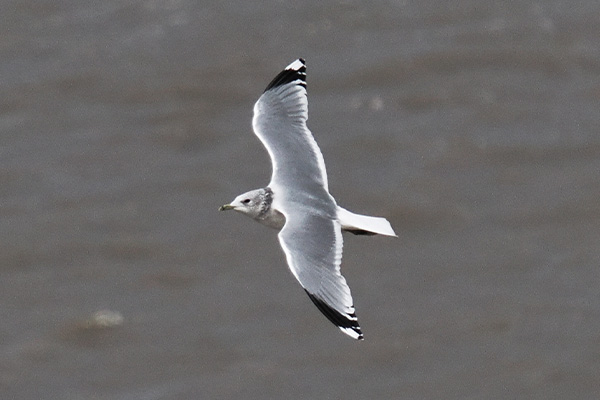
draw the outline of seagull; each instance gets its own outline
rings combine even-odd
[[[299,58],[290,64],[269,83],[264,92],[255,104],[252,123],[254,132],[266,149],[272,161],[272,176],[268,186],[239,195],[231,203],[221,206],[219,210],[235,210],[269,227],[279,230],[278,238],[285,255],[289,269],[319,310],[344,333],[357,340],[365,339],[356,316],[350,289],[340,271],[343,244],[342,231],[347,231],[357,235],[380,235],[397,237],[389,222],[385,218],[365,216],[353,213],[337,205],[336,200],[329,192],[327,175],[323,156],[307,125],[308,109],[305,60]]]

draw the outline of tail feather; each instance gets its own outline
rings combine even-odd
[[[351,232],[355,234],[370,235],[380,234],[381,235],[397,237],[389,222],[385,218],[379,217],[374,217],[356,214],[338,206],[337,215],[343,230]]]

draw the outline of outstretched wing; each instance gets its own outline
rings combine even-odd
[[[306,85],[306,67],[303,59],[298,59],[289,65],[273,79],[254,106],[253,127],[255,133],[267,150],[271,158],[273,169],[272,178],[269,186],[274,189],[284,186],[290,191],[306,191],[323,196],[328,193],[328,185],[324,159],[318,146],[306,124],[308,112]]]
[[[290,269],[314,303],[325,316],[345,333],[356,339],[364,339],[355,314],[350,290],[340,271],[343,244],[340,224],[337,220],[337,204],[329,193],[325,165],[322,154],[306,124],[308,114],[306,84],[306,67],[303,59],[297,59],[274,78],[254,106],[253,130],[266,148],[272,161],[273,171],[269,186],[274,192],[272,207],[284,214],[286,222],[279,234],[279,240],[285,254]]]
[[[340,223],[336,221],[308,212],[300,206],[295,212],[286,214],[286,224],[279,234],[279,241],[286,255],[287,261],[290,269],[315,305],[327,318],[345,333],[355,339],[362,340],[363,336],[356,317],[350,290],[340,271],[343,243]]]

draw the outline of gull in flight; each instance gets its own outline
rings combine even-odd
[[[364,338],[356,316],[350,289],[340,271],[343,244],[342,230],[361,235],[374,235],[397,236],[386,218],[358,215],[338,206],[328,189],[328,183],[323,156],[307,125],[308,111],[306,84],[306,66],[303,59],[297,59],[274,78],[254,106],[253,130],[265,147],[272,161],[272,177],[267,187],[250,191],[238,196],[229,204],[221,206],[220,210],[236,210],[265,225],[279,230],[278,238],[285,255],[290,270],[316,306],[329,320],[350,337],[360,340]]]

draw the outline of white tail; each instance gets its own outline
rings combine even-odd
[[[337,216],[343,230],[356,234],[372,235],[379,234],[381,235],[397,237],[389,222],[385,218],[366,216],[353,213],[343,208],[338,206],[337,211]]]

